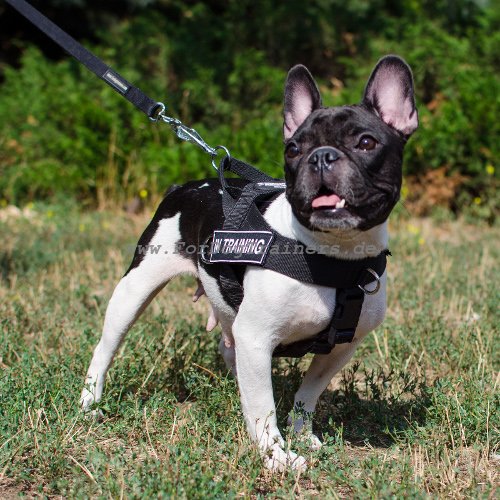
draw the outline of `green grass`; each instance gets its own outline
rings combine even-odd
[[[108,213],[82,213],[70,206],[36,206],[30,219],[0,212],[0,432],[0,497],[62,495],[68,497],[152,498],[170,496],[185,498],[232,498],[238,496],[285,498],[314,496],[368,498],[422,497],[489,498],[495,496],[500,458],[498,447],[499,408],[498,375],[499,232],[497,228],[476,227],[459,222],[408,219],[400,215],[392,223],[391,258],[389,266],[389,312],[384,325],[368,337],[347,369],[336,377],[322,398],[314,426],[326,443],[318,453],[303,450],[311,465],[305,473],[272,474],[263,469],[258,453],[248,440],[243,423],[236,384],[227,373],[217,352],[218,334],[204,332],[207,302],[191,303],[195,282],[181,279],[159,295],[127,337],[110,373],[101,407],[107,416],[101,422],[84,419],[76,407],[83,377],[99,335],[107,300],[130,260],[134,245],[148,218]],[[275,365],[275,393],[282,427],[307,359],[298,362],[284,360]]]

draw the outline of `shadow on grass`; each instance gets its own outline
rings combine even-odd
[[[430,399],[425,382],[404,371],[360,368],[360,364],[356,363],[342,373],[339,388],[325,391],[321,397],[313,421],[314,431],[321,437],[341,435],[342,439],[355,446],[389,447],[396,442],[397,436],[416,426],[424,425]],[[301,382],[293,365],[286,373],[275,375],[275,384],[281,396],[278,412],[278,416],[281,425],[286,425],[287,414],[293,404],[293,395]]]
[[[193,339],[191,352],[184,354],[176,353],[176,344],[167,348],[159,343],[155,345],[149,358],[145,357],[141,362],[137,363],[136,368],[140,374],[133,374],[130,366],[123,365],[115,370],[115,379],[113,383],[108,385],[108,390],[104,394],[111,393],[109,400],[118,397],[122,399],[135,398],[139,400],[144,404],[154,396],[158,394],[168,395],[180,403],[195,402],[200,398],[200,394],[205,394],[204,388],[208,386],[220,389],[220,384],[215,382],[231,377],[222,359],[217,350],[217,339],[203,339],[198,336]],[[147,373],[157,357],[163,358],[151,373]]]
[[[406,431],[415,425],[419,426],[424,425],[428,398],[421,394],[407,400],[385,400],[363,399],[356,394],[346,395],[339,391],[327,391],[319,405],[315,420],[315,430],[321,436],[338,434],[338,428],[342,428],[342,438],[352,445],[359,446],[389,447],[395,443],[398,435]]]

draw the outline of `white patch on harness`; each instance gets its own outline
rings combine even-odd
[[[247,263],[262,264],[266,257],[273,238],[273,233],[269,231],[214,231],[213,238],[210,248],[210,262]]]

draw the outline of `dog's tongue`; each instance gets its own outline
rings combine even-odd
[[[332,207],[335,208],[336,204],[341,201],[341,198],[335,194],[330,194],[332,195],[323,195],[319,196],[312,201],[312,208],[328,207]]]

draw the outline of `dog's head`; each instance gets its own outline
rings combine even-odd
[[[412,74],[408,65],[398,56],[386,56],[378,62],[367,83],[361,104],[337,107],[322,107],[319,90],[309,71],[302,64],[290,69],[286,82],[284,104],[285,171],[287,197],[299,222],[311,229],[325,231],[340,229],[352,229],[367,230],[385,221],[399,198],[402,179],[402,156],[406,141],[419,125],[415,104]]]

